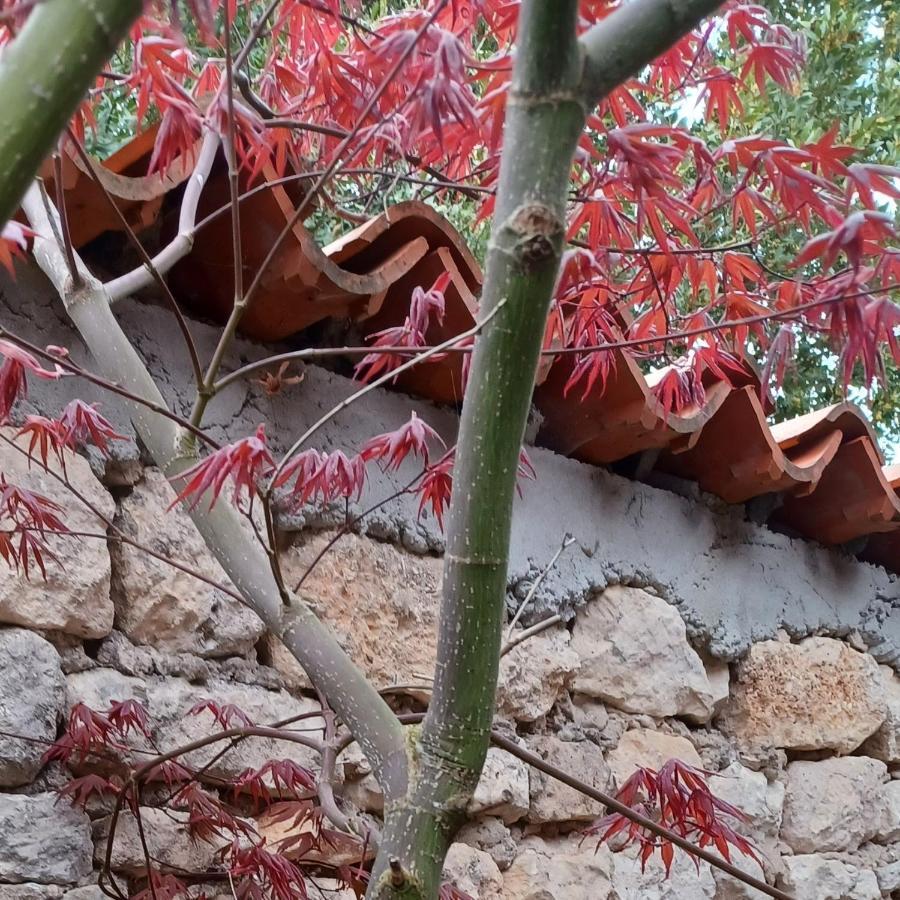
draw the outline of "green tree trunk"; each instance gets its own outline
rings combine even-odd
[[[142,9],[142,0],[44,0],[29,16],[24,27],[0,57],[0,217],[0,223],[5,223],[13,214],[39,166],[52,150],[58,138],[99,72]]]
[[[403,897],[430,900],[437,896],[445,854],[461,822],[483,767],[492,723],[505,604],[510,531],[518,462],[545,324],[565,235],[565,204],[572,158],[586,116],[579,91],[581,65],[576,36],[577,0],[527,0],[522,6],[513,83],[507,106],[502,165],[481,307],[483,314],[503,305],[476,341],[460,427],[446,550],[435,688],[428,715],[415,745],[409,797],[389,810],[383,843],[368,896],[382,899]]]

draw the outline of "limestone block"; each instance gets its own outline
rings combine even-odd
[[[325,555],[303,584],[301,594],[336,632],[342,646],[380,688],[395,684],[417,684],[432,677],[436,655],[436,634],[442,563],[440,559],[410,554],[391,545],[355,535],[346,535]],[[332,535],[321,532],[283,554],[283,566],[286,582],[296,584]]]
[[[490,816],[486,816],[466,823],[458,834],[458,841],[488,853],[501,871],[507,871],[520,851],[509,829],[502,819]]]
[[[0,582],[0,621],[30,628],[59,631],[83,638],[99,639],[109,633],[113,625],[113,606],[110,596],[110,558],[105,540],[92,538],[50,537],[46,543],[57,559],[45,556],[46,580],[33,570],[29,579],[21,572],[9,571],[4,562]],[[62,507],[60,517],[70,531],[104,535],[108,525],[76,498],[68,488],[39,464],[29,462],[27,458],[4,442],[0,442],[0,470],[9,484],[37,492]],[[66,472],[70,484],[108,520],[112,520],[115,510],[113,499],[91,472],[88,461],[71,453],[66,460]],[[52,471],[61,474],[60,464],[49,462]],[[27,448],[27,439],[18,440],[20,446]],[[11,437],[14,432],[4,428],[4,435]]]
[[[875,839],[882,843],[890,843],[900,840],[900,781],[892,780],[881,786],[881,798],[883,805],[883,817],[881,825]]]
[[[28,784],[41,768],[41,756],[46,748],[40,740],[55,740],[58,720],[65,704],[65,681],[60,664],[60,657],[53,645],[35,633],[19,628],[0,628],[0,786],[11,787]],[[35,740],[17,740],[9,734],[21,735]]]
[[[591,821],[603,813],[603,805],[531,766],[529,775],[530,791],[530,803],[529,822],[538,823],[576,821]],[[533,737],[528,743],[528,748],[565,772],[571,773],[597,790],[608,791],[610,781],[610,770],[599,748],[590,741],[564,742],[551,735]]]
[[[188,872],[204,872],[214,867],[217,846],[191,838],[188,827],[188,812],[142,807],[140,813],[148,850],[152,859],[165,866]],[[135,877],[146,873],[146,862],[137,820],[132,812],[125,810],[120,815],[114,835],[110,865],[113,870]],[[103,864],[109,839],[110,819],[106,818],[94,823],[94,862],[99,866]]]
[[[762,896],[761,892],[742,881],[718,869],[711,867],[711,871],[715,882],[715,900],[761,900]],[[765,872],[758,862],[751,857],[745,856],[738,852],[733,852],[732,863],[749,875],[766,882]]]
[[[785,871],[777,885],[798,900],[879,900],[882,896],[875,873],[870,870],[862,870],[849,863],[815,854],[785,857],[784,862]]]
[[[598,698],[625,711],[658,717],[681,716],[705,722],[712,716],[716,698],[702,661],[687,641],[685,625],[676,608],[663,600],[637,588],[615,586],[609,588],[579,612],[575,622],[572,645],[581,659],[581,666],[574,680],[574,691]]]
[[[0,881],[19,882],[36,882],[42,884],[73,885],[85,879],[91,873],[93,848],[90,821],[84,812],[66,803],[58,803],[57,794],[43,793],[31,795],[0,795]]]
[[[763,773],[750,770],[738,762],[734,762],[709,780],[710,788],[716,796],[737,807],[747,816],[747,821],[734,823],[735,830],[758,842],[768,838],[777,838],[781,826],[785,791],[784,785],[778,781],[769,781]]]
[[[163,750],[170,750],[222,730],[208,711],[193,716],[187,713],[199,702],[209,699],[221,706],[231,704],[244,712],[254,725],[268,725],[298,715],[315,712],[319,706],[310,700],[297,698],[282,690],[274,691],[255,685],[245,685],[213,679],[200,687],[178,677],[140,679],[123,675],[111,669],[100,668],[68,676],[68,702],[70,706],[79,700],[96,709],[105,709],[111,700],[138,699],[147,707],[157,745]],[[234,778],[248,768],[258,768],[271,759],[290,759],[311,769],[318,769],[319,761],[316,752],[297,743],[250,736],[209,767],[208,774],[211,778]],[[224,745],[218,742],[187,754],[183,757],[189,766],[200,768],[220,752]],[[301,724],[313,729],[322,723],[318,717],[311,717]],[[240,728],[242,722],[235,719],[233,725]]]
[[[469,805],[469,815],[489,814],[501,817],[508,825],[522,818],[529,812],[529,770],[525,763],[502,749],[492,746],[488,751],[484,768],[473,798]]]
[[[128,544],[112,544],[113,576],[112,589],[117,625],[133,643],[153,646],[168,653],[192,653],[205,658],[247,654],[263,633],[264,626],[257,616],[239,601],[215,587]],[[132,493],[121,501],[117,524],[137,542],[201,575],[227,587],[232,586],[222,568],[209,551],[196,528],[181,505],[169,509],[176,495],[165,476],[158,469],[149,469]],[[247,541],[256,539],[248,528]]]
[[[520,844],[520,852],[504,876],[503,900],[617,900],[621,896],[612,890],[611,880],[614,864],[611,852],[604,847],[594,854],[594,847],[587,843],[580,845],[577,837],[557,839],[527,838]]]
[[[887,702],[877,663],[870,655],[854,650],[842,641],[814,636],[796,644],[768,641],[755,644],[747,657],[736,666],[736,676],[732,681],[731,698],[721,717],[721,727],[743,743],[753,746],[772,746],[795,750],[831,750],[843,754],[853,751],[886,720]]]
[[[503,877],[498,867],[489,854],[461,843],[454,843],[450,848],[444,863],[443,874],[444,880],[452,884],[475,900],[501,900],[503,896]]]
[[[614,854],[614,867],[612,885],[619,900],[710,900],[716,895],[716,885],[709,865],[701,862],[699,873],[693,861],[687,854],[676,850],[670,876],[666,877],[665,867],[657,853],[642,867],[636,847],[630,847],[625,851]]]
[[[862,757],[843,757],[814,762],[798,761],[789,764],[786,771],[786,786],[781,837],[798,854],[831,851],[852,850],[876,835],[884,822],[884,784],[887,774],[886,766],[880,761]]]
[[[879,671],[886,698],[887,712],[885,719],[876,731],[865,741],[860,749],[863,754],[891,764],[900,762],[900,678],[890,666],[880,666]]]
[[[570,684],[579,664],[578,654],[570,647],[571,637],[567,629],[559,627],[538,634],[523,641],[501,659],[497,701],[498,716],[525,722],[532,722],[547,714]]]
[[[638,767],[658,769],[670,759],[677,759],[697,768],[702,768],[702,762],[693,744],[685,738],[670,734],[646,729],[634,729],[626,732],[621,738],[616,748],[607,754],[607,760],[618,788],[635,772]]]

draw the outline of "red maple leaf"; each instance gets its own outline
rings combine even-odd
[[[413,412],[409,421],[394,431],[381,434],[368,440],[360,452],[360,456],[367,462],[373,460],[382,460],[386,471],[396,471],[409,454],[422,457],[427,467],[429,458],[428,441],[432,440],[446,446],[438,433]]]
[[[227,481],[232,479],[234,486],[234,501],[239,504],[243,492],[251,505],[259,481],[274,469],[274,461],[267,445],[264,425],[259,425],[254,436],[244,438],[220,448],[172,480],[184,480],[186,484],[171,505],[170,509],[179,502],[190,500],[188,508],[194,510],[206,492],[211,491],[210,510],[215,505]]]

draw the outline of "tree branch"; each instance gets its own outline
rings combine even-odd
[[[191,251],[194,241],[197,210],[201,194],[208,178],[220,144],[220,136],[208,127],[204,133],[195,168],[188,181],[182,200],[179,218],[178,232],[171,242],[152,258],[152,269],[143,265],[108,282],[104,288],[111,302],[127,297],[153,284],[155,278],[166,274]]]
[[[385,832],[367,896],[381,900],[437,897],[442,861],[477,784],[488,747],[498,675],[502,621],[504,616],[510,531],[518,459],[528,413],[546,319],[564,241],[566,203],[571,162],[586,116],[580,92],[581,62],[576,40],[577,0],[526,0],[521,7],[515,69],[507,109],[501,170],[481,308],[488,315],[496,313],[476,342],[462,414],[454,473],[454,490],[448,524],[434,691],[418,745],[417,779],[407,802],[387,811]]]
[[[333,634],[302,601],[282,596],[275,581],[265,552],[248,534],[240,514],[231,506],[222,502],[210,510],[202,503],[189,513],[202,537],[250,608],[257,613],[271,631],[280,637],[350,730],[359,737],[360,745],[369,759],[387,797],[405,794],[407,779],[407,754],[402,728],[390,708],[338,644]],[[99,368],[133,394],[164,408],[165,402],[149,371],[111,313],[109,295],[80,259],[75,258],[85,284],[81,290],[72,292],[66,262],[59,245],[44,236],[52,233],[52,207],[48,210],[34,185],[22,203],[27,216],[39,235],[34,244],[34,256],[63,299],[68,314],[97,361]],[[196,456],[186,451],[185,431],[163,416],[148,409],[143,403],[129,404],[133,425],[154,459],[169,478],[176,478],[196,461]]]
[[[588,104],[592,106],[625,80],[633,76],[696,26],[699,21],[722,5],[722,0],[632,0],[592,27],[578,40],[585,60],[581,88]]]
[[[476,341],[461,419],[454,474],[455,486],[448,523],[434,692],[417,747],[418,757],[410,798],[387,812],[384,836],[367,894],[370,900],[437,897],[441,864],[478,781],[489,743],[500,656],[512,512],[517,468],[546,322],[566,233],[566,207],[573,158],[590,106],[661,53],[719,3],[704,0],[636,0],[620,8],[579,41],[576,35],[578,0],[523,0],[520,8],[514,68],[507,106],[498,186],[481,309],[489,314],[503,301],[505,306]]]

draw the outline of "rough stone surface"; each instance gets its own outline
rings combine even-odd
[[[28,784],[41,768],[41,757],[45,749],[40,740],[55,740],[57,723],[65,702],[65,682],[60,665],[60,657],[53,645],[35,633],[19,628],[0,628],[0,786],[11,787]],[[29,741],[13,739],[10,734],[23,735],[37,740]]]
[[[615,749],[608,753],[606,758],[617,785],[621,786],[634,772],[639,767],[648,767],[656,769],[670,759],[678,759],[693,766],[700,768],[702,764],[700,757],[692,743],[686,739],[678,736],[646,729],[635,729],[625,732]]]
[[[147,845],[151,858],[176,870],[192,872],[204,872],[214,866],[216,847],[206,842],[192,840],[187,825],[189,815],[185,812],[142,807],[140,813]],[[146,872],[146,863],[137,820],[131,812],[127,810],[121,814],[115,831],[110,862],[112,869],[130,876],[138,876]],[[109,838],[110,820],[104,819],[95,823],[93,829],[95,846],[94,855],[95,863],[102,864],[106,853]]]
[[[866,755],[891,764],[900,762],[900,677],[889,666],[880,666],[880,675],[886,700],[887,713],[884,721],[880,726],[863,744],[859,751]]]
[[[519,854],[504,876],[504,900],[612,900],[620,896],[612,891],[611,879],[613,868],[612,853],[605,847],[595,854],[587,844],[580,846],[577,838],[559,839],[555,840],[530,837],[522,842]]]
[[[203,700],[210,699],[220,705],[231,704],[244,712],[254,724],[269,725],[280,720],[317,710],[317,704],[295,697],[284,691],[271,691],[261,687],[213,680],[203,685],[194,685],[181,678],[149,678],[145,680],[122,675],[111,669],[100,668],[68,677],[68,700],[70,704],[80,699],[93,708],[104,708],[111,700],[138,699],[146,704],[154,725],[154,736],[160,748],[171,749],[222,730],[209,712],[188,716],[189,710]],[[209,767],[208,774],[214,778],[234,778],[247,768],[258,768],[270,759],[290,759],[309,768],[318,768],[318,757],[314,751],[298,744],[251,736]],[[193,767],[201,767],[223,748],[219,743],[189,753],[183,758]],[[312,728],[321,723],[319,718],[311,718],[305,723]],[[234,721],[238,728],[242,722]]]
[[[740,809],[747,819],[726,819],[734,830],[750,838],[762,863],[763,869],[751,858],[735,854],[741,868],[764,880],[763,871],[771,876],[780,871],[779,836],[782,820],[785,788],[781,781],[769,781],[763,772],[753,771],[737,762],[733,762],[709,781],[710,788],[716,796]],[[750,900],[758,900],[754,892],[724,873],[714,871],[718,892],[716,898],[740,900],[746,896]]]
[[[784,858],[785,871],[777,886],[793,895],[796,900],[880,900],[882,895],[874,872],[860,869],[849,863],[815,854]]]
[[[545,577],[530,607],[534,621],[552,612],[567,612],[612,583],[652,586],[664,599],[678,605],[692,637],[718,657],[737,659],[753,641],[771,637],[781,627],[799,638],[815,631],[841,635],[857,629],[879,660],[900,666],[900,609],[891,604],[900,597],[900,585],[879,568],[861,564],[848,555],[785,536],[749,521],[742,506],[723,509],[696,494],[690,497],[632,481],[536,447],[528,450],[538,476],[516,501],[512,533],[511,583],[535,578],[558,549],[563,535],[570,532],[576,541]],[[291,438],[358,387],[351,379],[308,365],[302,391],[286,391],[271,398],[250,382],[232,385],[209,404],[208,417],[213,436],[226,441],[250,433],[260,421],[269,423],[270,444],[279,452]],[[92,364],[47,281],[34,267],[18,266],[15,284],[1,272],[0,317],[8,328],[42,346],[49,342],[70,347],[74,362]],[[181,344],[170,339],[175,325],[166,310],[129,300],[117,304],[117,317],[151,367],[167,400],[183,413],[191,408],[191,380]],[[320,449],[357,447],[367,438],[407,421],[412,407],[452,444],[456,426],[455,415],[401,394],[378,391],[336,417],[316,434]],[[367,522],[368,533],[424,551],[443,549],[443,536],[431,517],[419,517],[416,498],[403,496],[382,506]],[[70,397],[97,400],[122,434],[134,434],[122,405],[101,390],[74,379],[55,384],[32,383],[25,411],[55,412]],[[373,470],[362,505],[385,499],[416,474],[412,465],[390,476]],[[271,349],[239,339],[224,362],[229,369],[269,353]],[[213,352],[220,331],[201,322],[189,323],[201,354]],[[132,440],[115,447],[117,456],[136,459],[137,449]],[[321,524],[322,516],[304,511],[293,525]],[[606,524],[601,536],[596,526],[599,517]],[[739,586],[741,603],[732,601]]]
[[[32,795],[0,795],[0,881],[72,885],[84,880],[91,874],[93,849],[89,819],[83,812],[66,804],[58,804],[56,794],[45,793]]]
[[[882,866],[877,869],[875,874],[880,890],[885,894],[889,894],[894,891],[900,890],[900,861],[896,861]]]
[[[533,722],[549,712],[570,683],[579,665],[579,658],[570,645],[570,634],[565,628],[554,628],[528,638],[513,648],[501,661],[497,701],[497,712],[499,716],[525,722]]]
[[[518,846],[506,824],[499,818],[489,816],[466,823],[458,834],[459,841],[489,854],[501,871],[506,871],[511,865],[518,853]]]
[[[503,877],[498,867],[489,854],[461,843],[454,843],[449,850],[443,867],[443,877],[474,900],[502,900]]]
[[[882,843],[890,843],[900,840],[900,781],[892,780],[882,786],[881,795],[883,806],[883,818],[875,839]]]
[[[727,662],[713,657],[706,653],[700,653],[700,658],[704,666],[711,690],[714,713],[719,713],[730,697],[730,667]]]
[[[113,607],[110,597],[110,559],[105,540],[91,538],[49,537],[46,543],[57,559],[45,556],[46,579],[33,572],[29,580],[22,572],[8,571],[4,562],[0,583],[0,622],[38,629],[59,631],[85,638],[99,638],[109,633],[113,624]],[[0,446],[0,469],[9,483],[41,494],[62,507],[61,517],[70,531],[104,535],[108,526],[73,495],[67,487],[38,464],[30,464],[25,456],[4,442]],[[65,462],[69,483],[109,520],[113,518],[115,508],[112,498],[93,475],[87,462],[81,457],[70,454]],[[51,470],[61,475],[60,464],[49,462]],[[27,448],[27,438],[21,438],[18,445]],[[4,428],[4,435],[11,437],[14,432]]]
[[[733,823],[735,830],[759,843],[777,837],[781,826],[785,791],[784,785],[778,781],[769,781],[762,772],[753,771],[735,761],[709,781],[711,790],[719,797],[737,807],[743,812],[747,820]]]
[[[755,644],[747,658],[737,665],[729,703],[721,718],[721,726],[743,742],[752,745],[771,745],[793,750],[832,750],[845,754],[855,749],[883,723],[887,710],[886,699],[877,664],[870,655],[853,650],[843,642],[831,638],[813,637],[796,644],[768,641]]]
[[[742,881],[720,870],[711,867],[711,871],[715,884],[715,900],[760,900],[763,896],[761,892]],[[734,852],[732,862],[745,873],[762,881],[766,881],[765,873],[762,867],[755,860]]]
[[[525,763],[500,748],[491,747],[488,751],[483,771],[472,801],[469,806],[470,815],[487,814],[500,817],[507,823],[513,823],[524,817],[529,812],[529,770]]]
[[[280,639],[267,632],[262,639],[266,663],[276,670],[282,678],[286,687],[291,690],[311,690],[312,685],[305,671],[297,660]]]
[[[575,542],[550,570],[529,607],[525,624],[558,612],[572,628],[575,611],[615,584],[646,590],[665,613],[677,611],[705,672],[714,723],[743,687],[738,666],[731,686],[726,660],[735,661],[755,641],[777,638],[785,647],[812,634],[841,636],[856,651],[809,677],[814,690],[798,689],[804,707],[817,707],[816,739],[827,742],[803,756],[819,760],[850,741],[871,716],[872,695],[840,694],[864,669],[851,654],[869,648],[877,660],[900,666],[900,581],[844,555],[749,524],[745,509],[726,506],[670,480],[661,491],[535,448],[529,451],[539,476],[516,502],[510,571],[511,608],[554,554],[564,533],[571,532]],[[515,720],[531,747],[541,742],[578,749],[553,760],[579,775],[602,754],[628,777],[636,764],[658,765],[674,755],[698,765],[695,747],[709,769],[729,768],[721,794],[751,812],[747,832],[762,846],[767,876],[779,875],[783,861],[776,844],[786,753],[766,737],[753,748],[737,731],[727,738],[712,725],[699,729],[669,716],[705,721],[710,711],[655,714],[642,700],[633,713],[568,690],[579,660],[563,627],[522,645],[501,686],[501,717]],[[304,588],[351,652],[383,684],[413,685],[399,691],[425,698],[424,680],[432,673],[439,560],[444,538],[429,515],[418,518],[416,498],[405,496],[389,502],[363,521],[364,537],[342,538],[334,568],[312,574]],[[261,666],[253,658],[253,641],[236,626],[221,646],[208,646],[199,625],[185,653],[167,646],[134,646],[118,631],[84,645],[84,631],[56,629],[46,635],[62,656],[69,697],[93,695],[97,706],[133,695],[149,704],[160,745],[217,729],[208,714],[186,719],[184,711],[204,696],[240,706],[262,723],[296,712],[303,704],[278,687],[299,693],[306,681],[266,636],[256,642]],[[532,866],[533,877],[510,878],[510,898],[697,898],[736,900],[753,895],[703,869],[699,879],[690,862],[666,884],[653,868],[642,875],[633,858],[577,847],[577,838],[557,836],[576,829],[570,799],[561,799],[551,820],[507,825],[497,815],[475,820],[464,834],[501,869]],[[302,388],[273,397],[239,383],[213,400],[208,417],[215,438],[231,440],[266,420],[274,451],[355,387],[342,377],[309,366]],[[317,432],[317,447],[351,449],[373,433],[396,428],[414,409],[452,443],[456,417],[401,395],[377,391]],[[181,412],[191,401],[181,347],[167,339],[172,321],[157,308],[124,302],[116,312],[160,379],[164,395]],[[70,344],[76,362],[87,361],[57,302],[25,271],[13,291],[0,294],[2,324],[44,343]],[[825,805],[866,810],[873,824],[859,829],[857,819],[838,844],[894,840],[893,782],[880,784],[877,791],[831,790],[833,778],[819,778],[829,790]],[[857,873],[845,896],[870,898],[874,873],[884,894],[898,888],[900,842],[863,844],[833,860]],[[281,525],[301,531],[290,556],[302,567],[344,520],[345,510],[334,508],[282,516]],[[146,488],[134,441],[117,443],[115,472],[93,456],[89,464],[116,488],[121,514]],[[133,434],[117,402],[69,379],[57,385],[36,383],[24,411],[57,412],[67,392],[100,401],[120,432]],[[860,753],[895,761],[890,679],[884,679],[884,719]],[[806,728],[803,709],[762,696],[759,728]],[[412,462],[397,474],[371,470],[369,489],[350,515],[392,493],[415,474]],[[304,749],[278,743],[245,760],[231,753],[221,774],[229,776],[268,757],[302,754],[301,763],[317,765]],[[54,764],[24,788],[30,799],[59,785],[66,774]],[[679,694],[658,672],[681,670],[685,639],[655,671],[665,694]],[[237,341],[226,367],[258,357],[268,349]],[[368,769],[345,761],[338,771],[359,787],[372,779]],[[202,354],[208,356],[217,334],[202,324],[191,323]],[[163,608],[146,615],[146,634],[161,617],[185,610]],[[812,818],[832,838],[827,810],[814,808]],[[119,613],[147,600],[122,593]],[[228,899],[228,888],[217,883],[208,895]],[[44,897],[61,897],[66,888],[47,885]],[[421,708],[394,696],[398,709]],[[28,316],[20,314],[21,296],[29,299]],[[61,807],[54,807],[52,823],[59,826]],[[95,900],[94,887],[78,900]],[[110,610],[109,594],[99,596]]]
[[[436,649],[436,627],[442,564],[440,559],[415,556],[387,544],[364,539],[356,535],[347,535],[322,559],[303,584],[300,592],[313,606],[319,615],[334,628],[343,647],[379,686],[419,684],[433,676]],[[286,581],[294,585],[330,539],[330,533],[314,535],[285,554],[282,560]]]
[[[573,632],[572,646],[581,659],[581,666],[574,679],[574,691],[595,697],[626,711],[660,717],[684,716],[703,721],[710,718],[714,705],[713,691],[700,658],[687,642],[685,625],[677,610],[664,600],[636,588],[614,586],[609,588],[577,614]]]
[[[603,810],[602,805],[570,787],[531,767],[529,773],[531,806],[528,820],[537,823],[575,821],[589,821],[599,816]],[[565,742],[551,735],[544,735],[530,739],[528,747],[548,762],[567,772],[576,773],[580,779],[600,791],[605,791],[609,788],[610,770],[599,748],[589,741]]]
[[[805,854],[854,849],[877,834],[884,818],[884,782],[888,771],[883,762],[861,757],[844,757],[815,762],[797,761],[788,765],[781,837],[796,853]]]
[[[112,594],[116,610],[116,624],[133,643],[149,645],[170,653],[192,653],[205,658],[248,653],[265,629],[255,614],[228,594],[128,544],[113,544],[112,549],[113,569]],[[120,504],[116,522],[130,537],[154,551],[226,587],[231,584],[221,567],[208,551],[197,529],[180,506],[169,509],[176,494],[160,470],[147,469],[142,480]]]
[[[643,869],[635,847],[614,855],[613,887],[619,900],[709,900],[716,895],[716,885],[709,866],[701,862],[699,873],[692,860],[687,855],[676,851],[670,877],[666,876],[665,869],[657,853],[651,858]]]
[[[63,897],[67,900],[103,900],[106,896],[98,886],[90,885],[68,890],[61,886],[30,883],[26,884],[0,884],[0,900],[56,900]]]

